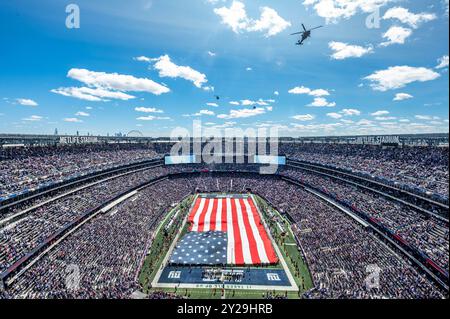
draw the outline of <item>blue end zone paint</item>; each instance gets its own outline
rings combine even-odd
[[[159,283],[164,284],[199,284],[203,285],[216,284],[252,286],[279,286],[281,287],[290,286],[290,283],[284,270],[280,269],[248,268],[224,268],[222,271],[229,273],[233,271],[234,274],[243,274],[239,276],[239,281],[226,281],[214,280],[203,278],[203,271],[207,269],[213,269],[206,267],[182,267],[168,266],[163,271],[159,280]]]

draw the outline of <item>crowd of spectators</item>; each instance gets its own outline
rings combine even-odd
[[[315,288],[305,294],[306,298],[441,298],[442,294],[431,282],[416,271],[409,263],[367,232],[346,215],[329,206],[313,195],[287,182],[272,177],[244,178],[202,178],[195,181],[191,179],[185,182],[197,184],[200,189],[206,191],[213,191],[244,192],[249,190],[262,196],[278,209],[289,214],[296,222],[293,228],[306,254],[306,258],[312,274]],[[375,287],[366,285],[366,279],[370,273],[366,272],[372,267],[379,267],[379,286]]]
[[[161,166],[157,168],[144,170],[112,179],[106,182],[97,184],[56,200],[32,210],[25,216],[10,224],[4,225],[0,229],[0,272],[4,271],[15,262],[24,256],[64,226],[86,213],[90,210],[122,193],[128,189],[155,178],[164,175],[165,171]]]
[[[136,277],[145,248],[164,213],[169,207],[195,191],[202,192],[257,193],[282,212],[288,213],[294,221],[293,229],[302,247],[316,287],[305,294],[305,298],[441,298],[443,293],[404,259],[347,216],[312,194],[275,176],[245,175],[239,171],[259,172],[259,165],[212,164],[191,166],[186,165],[152,168],[110,179],[80,190],[32,210],[12,223],[0,225],[0,272],[4,271],[62,228],[90,210],[141,183],[170,173],[222,171],[231,171],[220,175],[208,174],[187,177],[183,175],[162,181],[145,189],[105,214],[97,216],[63,241],[22,275],[7,292],[0,292],[0,298],[128,298],[138,287]],[[377,146],[337,144],[298,144],[282,143],[279,151],[293,159],[347,170],[420,193],[425,192],[434,193],[448,201],[448,148],[420,147],[389,148]],[[110,144],[106,145],[64,146],[0,149],[0,199],[15,193],[26,191],[47,183],[52,183],[122,165],[160,157],[167,153],[169,145]],[[449,268],[449,224],[433,217],[420,214],[407,206],[343,182],[299,169],[284,167],[278,173],[311,185],[338,200],[369,216],[424,254],[447,272]],[[367,285],[368,269],[379,269],[379,285],[373,288]],[[13,215],[27,207],[21,206],[0,217]],[[78,271],[80,281],[73,287],[73,277]],[[154,293],[155,298],[167,296]]]
[[[304,294],[305,298],[439,298],[443,295],[431,282],[420,274],[405,260],[358,225],[350,218],[303,189],[273,176],[249,176],[231,172],[229,175],[206,175],[188,178],[182,177],[165,180],[147,188],[110,211],[93,219],[65,240],[18,279],[7,292],[9,297],[16,298],[129,298],[133,292],[139,288],[136,280],[140,261],[146,246],[164,213],[171,206],[179,202],[189,194],[196,191],[205,192],[255,193],[261,195],[279,210],[290,214],[295,222],[293,229],[302,247],[313,278],[315,288]],[[374,266],[379,267],[379,287],[367,286],[367,269]],[[80,280],[74,282],[74,268],[80,271],[75,273]]]
[[[191,192],[185,185],[169,180],[164,180],[153,186],[146,188],[133,197],[115,207],[105,214],[99,215],[85,224],[81,229],[62,242],[53,250],[45,256],[8,289],[9,297],[20,298],[72,298],[89,299],[108,298],[117,299],[130,298],[132,293],[138,289],[137,276],[142,258],[146,253],[146,248],[160,222],[169,208],[175,205]]]
[[[375,193],[363,189],[359,189],[349,184],[325,176],[291,168],[284,168],[279,174],[295,179],[319,189],[346,204],[356,210],[364,213],[402,238],[416,249],[430,257],[434,262],[444,269],[449,269],[449,231],[448,224],[431,216],[426,216],[401,203],[388,200],[384,197]]]
[[[424,194],[434,194],[448,201],[449,189],[449,158],[448,147],[384,147],[372,145],[328,144],[319,144],[313,143],[307,144],[282,143],[279,148],[281,153],[285,154],[291,159],[324,165],[346,170],[379,180],[397,187]]]
[[[58,146],[49,146],[14,148],[0,148],[0,200],[14,194],[18,194],[29,191],[50,183],[56,183],[76,177],[85,175],[110,168],[135,162],[157,158],[158,156],[156,152],[148,146],[137,144],[104,144],[106,145]]]

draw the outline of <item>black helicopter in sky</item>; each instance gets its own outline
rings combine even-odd
[[[298,32],[291,34],[292,35],[296,35],[300,34],[302,35],[301,40],[300,38],[296,44],[297,45],[303,45],[303,42],[311,36],[311,31],[320,28],[324,27],[323,26],[319,26],[308,30],[305,28],[304,24],[302,24],[304,31]]]

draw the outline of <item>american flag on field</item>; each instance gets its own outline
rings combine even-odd
[[[190,231],[176,248],[172,257],[173,263],[178,259],[181,263],[198,264],[216,264],[239,265],[250,265],[273,264],[278,262],[278,258],[252,198],[243,196],[222,198],[201,197],[197,198],[189,215]],[[218,243],[221,247],[227,253],[221,254],[217,253]],[[211,252],[215,252],[218,256],[211,256]],[[200,241],[198,234],[202,234]],[[227,240],[219,240],[222,238]]]

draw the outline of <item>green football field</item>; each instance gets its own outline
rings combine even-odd
[[[304,292],[312,288],[312,281],[309,271],[300,251],[299,250],[294,236],[291,230],[289,222],[279,213],[265,202],[262,198],[255,196],[258,206],[270,230],[272,237],[280,249],[280,251],[299,289],[298,292],[271,291],[263,290],[217,289],[193,288],[186,289],[182,288],[152,288],[151,284],[158,272],[163,266],[164,257],[166,256],[176,236],[185,234],[188,230],[188,224],[186,223],[180,232],[184,220],[189,213],[192,204],[195,197],[190,195],[176,207],[170,210],[166,216],[161,222],[156,232],[150,249],[147,256],[144,261],[139,277],[139,282],[145,294],[157,291],[161,291],[177,295],[184,298],[201,299],[260,299],[265,298],[269,295],[273,297],[280,297],[292,299],[299,299]],[[272,267],[280,267],[278,264]]]

